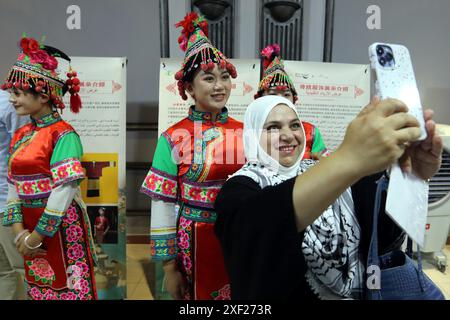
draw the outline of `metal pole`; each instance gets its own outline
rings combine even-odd
[[[169,33],[169,19],[168,0],[160,0],[159,2],[160,20],[160,52],[161,58],[166,58],[170,57]]]
[[[335,1],[333,0],[326,0],[325,24],[324,45],[323,61],[326,62],[331,62],[332,60],[333,35],[334,19],[334,7]]]

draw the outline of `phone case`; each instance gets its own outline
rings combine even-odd
[[[423,110],[410,56],[408,49],[404,46],[396,44],[380,43],[373,43],[369,48],[369,55],[372,72],[375,78],[375,89],[378,96],[382,99],[391,98],[395,98],[405,103],[408,107],[410,113],[418,119],[422,133],[419,140],[424,140],[427,136],[423,114]],[[382,66],[378,58],[377,49],[378,45],[391,47],[393,56],[395,62],[394,66]]]

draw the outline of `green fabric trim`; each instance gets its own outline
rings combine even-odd
[[[152,166],[158,170],[162,171],[173,176],[177,176],[178,170],[177,164],[173,161],[172,156],[172,151],[171,147],[169,143],[163,134],[159,139],[156,148],[153,159]]]
[[[18,200],[14,202],[7,205],[5,210],[3,214],[3,219],[2,223],[4,226],[8,226],[17,223],[21,223],[23,222],[23,218],[21,210],[21,202],[22,201]]]
[[[35,119],[31,117],[31,122],[38,127],[42,128],[47,127],[62,120],[58,112],[53,112],[52,110],[52,112],[41,117],[37,119]]]
[[[75,158],[79,159],[80,161],[83,154],[83,149],[80,138],[76,132],[70,132],[61,137],[57,142],[55,147],[51,158],[50,165],[52,165],[58,162],[62,161],[66,159]]]
[[[58,231],[60,226],[62,222],[62,217],[51,215],[44,211],[35,228],[35,229],[39,234],[50,237],[53,237],[56,232]]]
[[[311,152],[314,153],[321,153],[326,150],[326,147],[323,141],[322,135],[317,127],[315,127],[315,131],[313,144]]]

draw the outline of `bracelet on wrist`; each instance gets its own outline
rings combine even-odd
[[[13,244],[17,244],[17,243],[22,236],[25,232],[29,232],[29,230],[27,229],[23,229],[25,230],[20,231],[16,236],[13,242],[15,243]]]
[[[31,250],[34,250],[38,248],[42,245],[42,240],[37,246],[33,247],[30,247],[27,242],[27,241],[31,234],[30,234],[26,236],[24,240],[24,243],[27,248]]]

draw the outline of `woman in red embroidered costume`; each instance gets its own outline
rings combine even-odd
[[[277,44],[267,45],[261,52],[261,55],[263,59],[263,73],[262,78],[259,84],[257,94],[255,95],[255,99],[262,96],[269,95],[278,95],[286,98],[295,104],[298,99],[298,95],[294,85],[291,79],[284,69],[284,63],[280,55],[280,46]],[[305,131],[305,136],[306,144],[303,159],[317,159],[321,156],[328,156],[329,153],[325,145],[320,131],[316,126],[306,121],[301,121]]]
[[[78,112],[81,106],[79,95],[79,82],[75,71],[69,70],[67,82],[60,79],[56,70],[58,63],[56,56],[70,61],[69,57],[57,49],[39,44],[36,40],[24,37],[20,42],[21,52],[1,89],[10,91],[11,95],[10,101],[19,115],[31,115],[31,123],[19,129],[15,134],[11,142],[8,163],[8,182],[9,186],[7,206],[3,221],[3,225],[11,225],[16,235],[16,246],[25,259],[25,279],[29,298],[35,300],[88,300],[97,299],[94,277],[94,254],[88,216],[79,191],[79,182],[85,177],[80,162],[83,151],[80,138],[71,126],[60,118],[57,108],[64,109],[62,97],[68,89],[71,95],[70,107],[73,112]]]
[[[230,299],[228,276],[225,271],[221,249],[213,231],[216,215],[213,205],[218,192],[228,176],[238,170],[245,162],[242,145],[242,124],[228,116],[226,105],[231,89],[231,79],[237,76],[235,68],[219,50],[212,45],[207,37],[207,22],[195,13],[190,13],[176,26],[183,27],[182,34],[179,39],[180,46],[186,53],[182,68],[175,76],[181,98],[187,99],[186,91],[195,100],[195,105],[190,107],[188,116],[165,131],[159,139],[151,168],[140,190],[152,197],[151,234],[151,254],[153,260],[162,260],[166,278],[166,288],[174,299]]]

